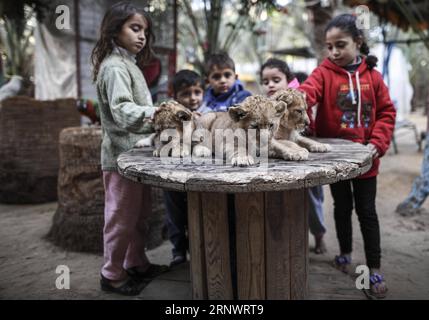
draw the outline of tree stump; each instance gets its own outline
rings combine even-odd
[[[61,99],[49,101],[41,101],[19,96],[6,99],[0,103],[0,203],[41,203],[57,200],[57,183],[59,162],[58,141],[60,132],[64,127],[76,126],[80,124],[80,116],[75,107],[75,99]]]
[[[104,201],[104,188],[102,176],[100,157],[101,138],[101,127],[76,127],[64,129],[60,135],[60,167],[58,179],[58,207],[53,218],[53,223],[47,237],[62,248],[73,251],[103,253]],[[162,232],[165,210],[162,198],[162,189],[152,188],[152,213],[148,221],[148,229],[147,248],[151,249],[160,245],[163,241]]]
[[[54,243],[68,250],[90,252],[102,252],[103,244],[104,206],[104,190],[100,159],[101,137],[101,127],[74,127],[65,129],[60,133],[60,168],[58,178],[58,207],[53,218],[53,223],[48,236]]]

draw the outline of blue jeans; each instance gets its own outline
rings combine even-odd
[[[188,249],[189,245],[188,239],[186,231],[187,227],[187,195],[185,192],[169,191],[164,191],[164,199],[166,207],[167,214],[166,215],[166,222],[168,233],[169,239],[173,245],[172,252],[173,256],[181,255],[185,256]]]
[[[429,193],[429,134],[427,134],[421,170],[420,176],[419,176],[414,180],[412,188],[409,194],[405,200],[400,204],[403,206],[408,205],[415,209],[419,209],[425,200]]]
[[[308,189],[309,201],[309,228],[312,235],[317,235],[322,234],[326,232],[326,228],[324,224],[323,205],[324,197],[323,190],[323,186],[316,186]]]

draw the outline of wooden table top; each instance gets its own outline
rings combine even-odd
[[[178,158],[175,163],[163,163],[160,158],[152,156],[152,148],[133,149],[120,155],[117,162],[120,174],[129,179],[156,187],[179,191],[214,192],[258,192],[277,191],[306,188],[318,185],[329,184],[342,180],[354,178],[366,172],[371,168],[372,162],[369,150],[363,145],[346,140],[336,139],[317,139],[318,141],[332,144],[332,151],[327,153],[310,153],[309,159],[305,161],[288,161],[270,158],[267,166],[233,167],[229,165],[203,164],[195,164],[189,160],[183,164]]]

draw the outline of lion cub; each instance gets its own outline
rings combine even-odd
[[[279,128],[275,135],[275,140],[281,143],[288,148],[289,152],[287,153],[290,160],[304,160],[308,159],[308,151],[313,152],[329,152],[332,147],[328,144],[320,143],[311,139],[301,136],[300,132],[304,130],[306,126],[310,125],[310,120],[307,114],[307,105],[304,93],[295,89],[289,88],[285,90],[280,90],[274,94],[271,98],[277,101],[284,101],[287,105],[288,113],[283,116],[280,122]]]
[[[169,154],[174,157],[186,157],[191,155],[191,144],[186,143],[187,139],[183,139],[184,129],[189,129],[191,133],[195,129],[194,120],[199,117],[199,114],[191,112],[190,110],[174,100],[172,100],[161,103],[157,110],[155,112],[153,118],[155,133],[148,137],[138,141],[135,147],[154,146],[153,156],[158,157],[161,155],[161,148],[171,141],[161,141],[161,134],[163,130],[170,129],[175,129],[180,138],[173,139],[173,144]],[[184,128],[184,121],[190,121],[187,125],[191,127]]]
[[[253,147],[258,155],[261,146],[260,135],[260,129],[268,129],[268,146],[269,156],[283,157],[283,152],[284,146],[275,142],[272,145],[272,139],[278,128],[281,118],[287,111],[287,107],[285,103],[281,101],[274,101],[262,96],[250,96],[241,103],[230,107],[227,112],[214,112],[203,114],[196,122],[197,129],[205,129],[211,131],[211,144],[217,150],[223,146],[223,154],[227,156],[227,161],[231,161],[232,166],[248,166],[254,164],[254,159],[249,149]],[[217,129],[222,129],[222,133],[227,139],[229,135],[235,135],[244,139],[245,143],[237,143],[236,139],[233,143],[227,143],[223,144],[219,139],[215,139]],[[193,155],[197,157],[212,157],[212,150],[203,143],[195,146],[193,150]],[[256,139],[248,141],[248,129],[256,129]],[[220,143],[224,146],[215,145]],[[252,145],[255,141],[257,145]],[[224,131],[230,129],[233,131]],[[244,129],[241,131],[236,129]]]

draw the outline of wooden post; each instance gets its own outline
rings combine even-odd
[[[189,248],[191,257],[190,264],[190,272],[192,287],[192,293],[193,299],[197,300],[208,299],[207,291],[207,287],[205,255],[205,246],[203,230],[203,225],[200,193],[194,192],[187,192],[188,206],[188,222],[189,244]]]
[[[242,300],[257,299],[265,299],[265,252],[264,229],[265,224],[264,217],[264,193],[237,193],[235,196],[236,218],[237,258],[237,273],[238,299]]]
[[[290,298],[293,300],[300,300],[305,299],[307,295],[308,275],[308,212],[308,189],[297,189],[295,190],[285,191],[284,196],[287,214],[289,215],[291,224],[289,229],[290,235],[290,255],[291,289],[291,294]]]
[[[233,299],[233,292],[231,275],[228,220],[227,193],[201,193],[201,201],[204,205],[202,207],[204,236],[205,248],[205,255],[207,278],[208,299]]]
[[[280,192],[265,192],[265,199],[266,267],[266,299],[305,299],[307,292],[308,266],[308,236],[307,189],[298,189]]]
[[[286,300],[290,300],[290,267],[289,263],[290,249],[290,235],[289,231],[290,223],[290,216],[286,214],[283,192],[265,192],[265,213],[266,269],[266,298],[270,300],[282,299]]]

